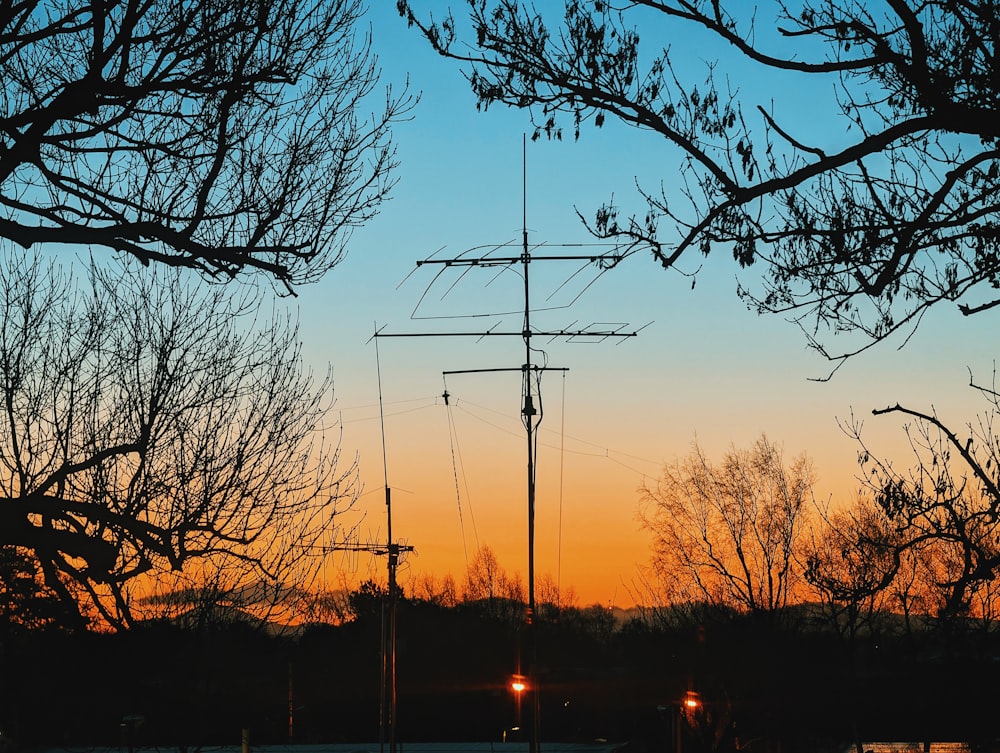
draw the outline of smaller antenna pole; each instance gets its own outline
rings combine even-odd
[[[383,622],[383,637],[382,686],[380,708],[382,708],[382,740],[385,736],[384,731],[388,727],[389,753],[396,753],[396,713],[397,709],[396,684],[396,624],[398,593],[396,576],[400,547],[392,538],[391,492],[388,482],[386,441],[380,363],[377,336],[375,342],[376,364],[383,461],[383,471],[387,526],[387,542],[386,547],[388,576],[387,591],[387,625]]]
[[[396,543],[392,537],[391,490],[388,481],[386,439],[380,363],[378,344],[379,331],[376,324],[374,336],[375,342],[378,396],[383,462],[383,472],[387,525],[387,540],[385,544],[378,543],[360,544],[349,542],[334,543],[328,547],[324,547],[324,551],[367,552],[376,555],[388,555],[388,581],[386,598],[382,601],[381,620],[381,644],[379,718],[379,753],[385,753],[386,739],[388,735],[389,753],[396,753],[397,700],[396,685],[396,617],[398,598],[398,587],[395,579],[400,553],[413,551],[413,546]]]

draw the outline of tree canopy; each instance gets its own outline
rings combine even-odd
[[[217,0],[27,0],[6,4],[0,14],[0,75],[4,82],[4,106],[0,118],[0,237],[25,248],[46,244],[110,249],[144,261],[193,268],[223,279],[247,270],[264,271],[288,287],[317,278],[340,260],[352,229],[375,214],[391,185],[395,157],[389,126],[409,110],[411,97],[388,90],[380,103],[374,93],[379,74],[369,39],[358,29],[363,10],[360,0],[281,0],[243,5]]]
[[[677,150],[678,173],[662,188],[639,187],[647,208],[627,218],[611,200],[587,221],[597,236],[634,241],[667,268],[722,246],[743,266],[761,265],[764,284],[739,291],[760,312],[780,312],[798,322],[814,346],[833,360],[853,355],[898,332],[906,336],[930,308],[943,301],[957,302],[964,315],[987,311],[1000,303],[1000,257],[997,252],[1000,173],[997,108],[1000,76],[995,50],[1000,32],[1000,8],[987,0],[911,2],[891,0],[873,5],[848,1],[776,3],[757,9],[745,3],[701,0],[642,0],[618,5],[601,0],[566,0],[562,12],[510,0],[469,0],[467,25],[450,14],[436,21],[415,2],[400,0],[399,13],[422,31],[438,53],[466,64],[465,73],[481,108],[502,104],[529,110],[536,136],[560,137],[567,125],[578,139],[585,125],[602,126],[608,117],[657,135]],[[829,120],[819,129],[815,113],[802,113],[796,91],[829,86]],[[693,35],[706,42],[698,51],[705,67],[672,51],[672,44]],[[741,87],[759,80],[779,82],[765,89],[770,101],[747,101]],[[831,349],[828,335],[847,332],[858,337]],[[832,142],[817,133],[837,132]]]

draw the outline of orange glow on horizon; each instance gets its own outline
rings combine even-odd
[[[490,547],[506,574],[527,583],[527,530],[525,450],[513,410],[510,432],[498,435],[494,427],[461,426],[453,464],[443,406],[429,408],[418,422],[395,419],[388,424],[394,536],[415,549],[402,561],[397,580],[407,595],[429,582],[440,584],[449,577],[461,592],[469,562],[481,547]],[[559,454],[560,436],[544,433],[537,464],[535,554],[536,598],[541,584],[558,589],[563,605],[629,608],[644,601],[643,569],[652,556],[652,539],[639,520],[640,486],[655,483],[664,462],[671,462],[689,452],[691,439],[684,440],[673,453],[652,438],[634,437],[634,443],[649,443],[642,457],[617,456],[568,443],[572,451]],[[847,450],[840,455],[847,460],[838,468],[816,461],[819,478],[816,495],[821,499],[844,498],[853,486],[853,453],[845,438],[839,435]],[[367,526],[385,536],[385,507],[380,488],[365,495],[359,503]],[[355,578],[384,579],[384,561],[356,562]],[[721,456],[731,442],[697,437],[709,456]],[[816,459],[816,449],[784,442],[787,460],[804,450]],[[377,447],[360,452],[362,458],[380,458]],[[751,435],[730,440],[741,447],[756,438]],[[558,415],[547,420],[558,428]],[[371,475],[376,469],[361,469]]]

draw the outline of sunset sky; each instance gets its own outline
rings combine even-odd
[[[897,340],[848,362],[828,383],[810,380],[828,375],[830,365],[807,347],[801,331],[781,319],[756,317],[735,295],[737,279],[753,286],[756,269],[740,271],[723,249],[711,258],[684,261],[697,283],[639,254],[601,277],[576,300],[574,295],[595,276],[586,270],[550,300],[548,295],[579,268],[570,262],[533,265],[534,324],[541,329],[581,328],[592,322],[627,324],[639,337],[595,343],[540,342],[551,366],[569,370],[544,374],[542,390],[544,409],[537,472],[537,569],[575,591],[580,605],[629,606],[635,598],[639,569],[650,557],[650,537],[638,524],[639,487],[697,442],[715,459],[729,446],[748,447],[760,433],[783,445],[788,459],[805,450],[814,461],[820,498],[847,499],[855,490],[856,446],[837,426],[854,414],[865,418],[865,437],[904,467],[908,462],[898,419],[871,417],[870,410],[898,402],[939,415],[960,428],[982,407],[968,386],[970,368],[980,382],[990,382],[994,338],[987,319],[964,320],[953,307],[935,311],[903,350]],[[354,235],[349,257],[320,283],[301,289],[298,302],[306,361],[318,373],[333,365],[345,462],[357,454],[366,491],[358,506],[361,542],[384,539],[383,468],[374,328],[390,332],[517,331],[521,315],[469,317],[521,307],[520,278],[487,271],[433,281],[437,268],[414,268],[418,259],[456,257],[475,247],[519,241],[522,224],[522,138],[531,128],[525,113],[498,108],[480,114],[458,66],[434,55],[426,43],[395,14],[395,3],[376,1],[369,15],[385,82],[401,87],[406,79],[422,96],[411,121],[398,125],[399,183],[379,217]],[[451,406],[443,405],[443,371],[519,367],[524,359],[520,338],[379,338],[387,475],[393,494],[393,534],[415,548],[399,572],[406,589],[423,574],[463,576],[468,556],[488,544],[508,571],[526,575],[526,445],[520,418],[520,373],[451,375],[446,380]],[[634,182],[656,189],[676,176],[677,155],[660,138],[610,124],[599,131],[587,126],[578,140],[527,142],[526,207],[529,240],[554,245],[592,242],[573,210],[589,215],[613,194],[620,204],[642,212]],[[840,126],[811,105],[832,95],[832,87],[748,80],[740,82],[748,105],[774,97],[777,111],[810,134]],[[344,568],[354,577],[382,576],[385,561],[342,555],[328,571]],[[691,46],[691,65],[701,66],[694,40],[674,40]],[[725,51],[705,51],[706,60]]]

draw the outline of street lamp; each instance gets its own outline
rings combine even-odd
[[[669,749],[673,753],[682,753],[683,730],[685,726],[693,727],[698,713],[703,707],[700,696],[696,691],[688,690],[683,697],[671,703],[656,707],[668,726],[668,730],[672,738]]]
[[[522,721],[521,716],[522,698],[529,687],[526,676],[522,674],[518,673],[511,676],[509,686],[514,695],[515,703],[515,718],[514,723],[510,729],[511,733],[520,733]],[[507,730],[505,729],[503,735],[504,742],[507,742]]]

